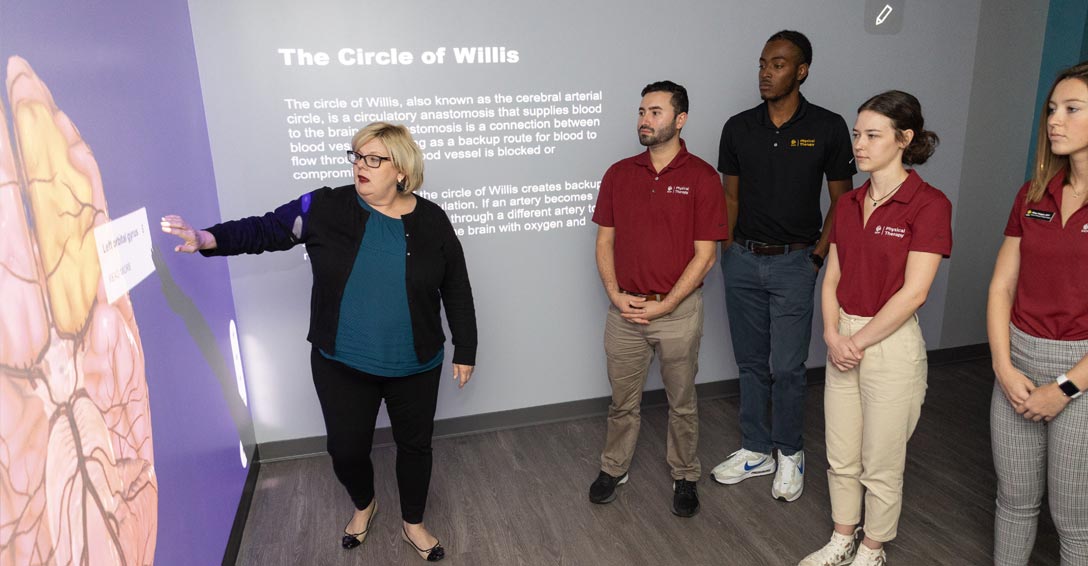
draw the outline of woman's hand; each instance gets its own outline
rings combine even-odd
[[[463,388],[471,378],[474,368],[474,366],[453,363],[453,379],[458,382],[458,387]]]
[[[1037,422],[1041,420],[1050,421],[1058,415],[1069,403],[1070,399],[1064,395],[1056,383],[1050,384],[1033,389],[1026,400],[1016,408],[1017,412],[1027,419]]]
[[[161,228],[163,232],[182,238],[183,242],[174,248],[175,252],[192,253],[204,249],[214,249],[216,245],[214,236],[207,231],[194,229],[181,217],[177,215],[166,215],[161,218]]]
[[[825,334],[825,341],[828,347],[828,360],[840,371],[845,372],[857,366],[860,362],[865,352],[855,344],[851,337],[841,335],[836,332]]]
[[[1009,403],[1019,412],[1022,404],[1027,401],[1032,391],[1036,389],[1035,385],[1021,372],[1015,369],[1015,367],[1010,365],[999,369],[995,369],[995,373],[998,385],[1000,386]]]

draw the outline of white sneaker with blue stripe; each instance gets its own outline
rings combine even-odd
[[[715,481],[722,484],[730,485],[738,483],[749,478],[771,474],[776,470],[776,464],[774,458],[769,454],[754,452],[744,448],[733,453],[724,461],[718,465],[712,470],[711,474]]]
[[[801,496],[804,486],[804,451],[799,451],[794,454],[787,456],[779,452],[777,470],[772,486],[772,497],[787,502],[793,502]]]

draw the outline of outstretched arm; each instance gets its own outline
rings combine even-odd
[[[215,237],[209,231],[193,229],[180,215],[170,215],[162,216],[161,227],[163,232],[182,238],[182,243],[174,247],[175,252],[192,253],[198,251],[215,249],[217,245]]]

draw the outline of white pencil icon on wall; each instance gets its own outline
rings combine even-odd
[[[892,5],[886,4],[877,16],[874,24],[878,26],[885,22],[888,17],[889,17],[893,10]]]

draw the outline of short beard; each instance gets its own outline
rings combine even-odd
[[[649,147],[661,144],[667,142],[677,135],[678,131],[674,122],[660,131],[657,131],[653,134],[647,134],[639,133],[639,140],[641,145]]]

